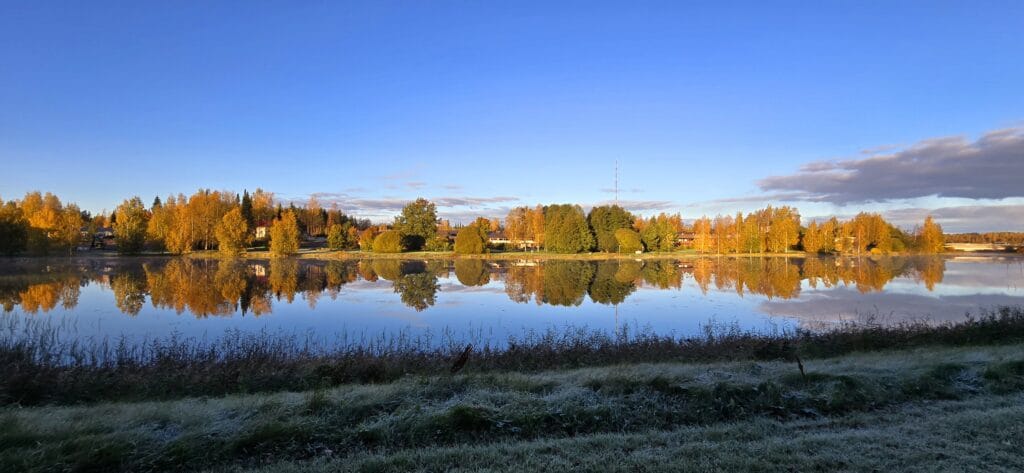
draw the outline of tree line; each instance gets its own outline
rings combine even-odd
[[[272,254],[285,256],[297,253],[302,240],[320,238],[329,249],[392,253],[411,251],[453,251],[462,255],[487,253],[497,244],[513,249],[541,250],[556,253],[604,252],[609,253],[664,252],[692,250],[702,254],[750,254],[798,252],[852,254],[905,252],[940,253],[946,241],[941,228],[929,215],[920,226],[907,232],[874,213],[861,213],[846,221],[835,218],[802,224],[798,210],[790,206],[766,207],[746,214],[703,216],[687,225],[679,214],[661,214],[644,218],[616,205],[596,206],[586,211],[578,204],[559,204],[515,207],[502,219],[481,217],[467,225],[455,226],[439,218],[435,204],[421,197],[406,205],[390,224],[374,224],[322,206],[314,197],[303,205],[284,207],[271,193],[258,189],[251,194],[201,189],[189,196],[181,194],[156,199],[147,207],[138,196],[123,201],[111,214],[92,216],[48,193],[30,192],[22,199],[0,203],[0,254],[47,254],[60,251],[72,252],[82,241],[82,234],[94,233],[100,228],[111,228],[119,252],[131,254],[149,250],[178,254],[215,249],[228,256],[240,255],[253,245],[266,245]]]
[[[30,192],[21,200],[0,201],[0,255],[27,254],[42,255],[74,251],[76,247],[89,245],[92,238],[105,228],[112,232],[118,251],[131,255],[145,250],[184,254],[194,251],[216,249],[227,255],[237,256],[253,245],[268,245],[275,253],[284,255],[297,253],[301,237],[323,237],[335,249],[357,249],[360,231],[370,227],[370,221],[352,217],[335,208],[325,210],[314,197],[301,207],[291,203],[287,208],[270,193],[257,188],[251,195],[247,190],[240,195],[232,192],[201,189],[189,196],[182,194],[168,196],[164,199],[157,198],[147,207],[139,196],[126,199],[111,212],[93,216],[72,204],[62,204],[59,198],[50,193]]]
[[[946,241],[950,243],[969,243],[982,244],[1003,243],[1015,246],[1024,246],[1024,232],[994,232],[978,233],[964,233],[950,234],[946,235]]]

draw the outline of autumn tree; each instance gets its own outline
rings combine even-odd
[[[525,207],[518,207],[511,210],[505,220],[505,232],[512,244],[517,247],[531,246],[536,247],[544,246],[545,219],[543,207],[539,206],[533,208]]]
[[[193,216],[191,209],[186,198],[183,194],[179,194],[176,199],[169,198],[164,207],[168,213],[171,224],[165,237],[164,241],[168,251],[175,254],[183,254],[191,252],[195,244],[196,238],[196,234]]]
[[[534,245],[537,249],[544,246],[546,238],[546,226],[545,213],[543,207],[538,204],[534,209],[528,210],[526,216],[529,229],[527,236],[530,239],[534,240]]]
[[[733,252],[738,253],[743,253],[743,238],[744,218],[742,212],[737,212],[733,219],[731,228],[732,232],[730,245]]]
[[[395,218],[394,229],[400,233],[404,240],[404,246],[413,251],[422,249],[425,243],[436,236],[438,219],[435,205],[423,198],[419,198],[404,207],[400,215]]]
[[[47,254],[57,246],[54,238],[61,220],[62,206],[59,198],[48,192],[43,196],[38,190],[26,194],[20,205],[24,217],[28,223],[26,245],[29,252],[35,254]]]
[[[694,249],[700,253],[709,253],[712,248],[712,224],[710,218],[703,216],[694,222],[693,230],[694,234]]]
[[[245,252],[248,235],[248,225],[243,215],[240,207],[236,207],[225,214],[216,228],[215,231],[219,251],[226,256],[237,256]]]
[[[844,250],[855,253],[860,253],[868,251],[887,253],[891,250],[891,237],[890,226],[879,214],[862,212],[843,225],[844,229],[843,233],[851,239],[849,248]]]
[[[373,251],[373,242],[377,235],[377,233],[374,228],[367,228],[360,233],[358,243],[360,250],[366,252]]]
[[[800,215],[793,208],[786,206],[776,208],[768,207],[769,223],[769,227],[767,233],[767,248],[769,252],[776,253],[785,253],[791,247],[799,242]]]
[[[836,242],[840,225],[837,218],[832,217],[821,225],[818,230],[817,240],[819,245],[819,252],[824,253],[831,253],[837,250]]]
[[[178,203],[172,195],[166,199],[166,203],[155,202],[151,209],[151,215],[147,225],[146,237],[155,246],[160,248],[167,249],[167,240],[174,229],[175,221],[175,211]]]
[[[252,208],[253,216],[257,225],[263,223],[270,222],[275,218],[280,217],[274,207],[274,194],[258,188],[251,194]]]
[[[505,229],[506,235],[512,245],[517,247],[521,245],[523,241],[528,240],[527,236],[530,232],[527,215],[528,209],[525,207],[516,207],[509,212],[505,219]]]
[[[941,226],[934,221],[931,215],[927,216],[921,229],[919,239],[919,247],[922,252],[929,253],[940,253],[944,250],[945,242],[943,232]]]
[[[755,254],[764,252],[766,247],[765,238],[769,224],[770,218],[767,214],[766,209],[747,214],[747,215],[738,231],[740,231],[742,244],[738,251],[744,253]]]
[[[812,220],[804,232],[801,241],[801,245],[805,252],[810,253],[818,253],[821,249],[821,233],[817,222],[813,221]]]
[[[81,230],[84,222],[82,216],[82,212],[76,204],[67,204],[61,210],[58,221],[57,227],[51,235],[57,247],[65,251],[70,255],[81,240]]]
[[[634,217],[628,211],[617,205],[605,205],[592,208],[587,217],[587,221],[595,237],[596,247],[598,251],[607,252],[618,252],[618,243],[615,236],[616,230],[631,227]]]
[[[713,221],[712,232],[712,241],[715,253],[722,254],[735,252],[735,239],[733,235],[735,231],[734,221],[731,216],[727,216],[717,215]]]
[[[315,195],[311,195],[305,207],[298,212],[301,214],[301,223],[307,234],[312,236],[316,235],[320,235],[324,233],[324,226],[326,219],[326,214]]]
[[[141,199],[137,196],[125,201],[114,210],[118,217],[113,226],[114,235],[117,241],[118,251],[125,254],[136,254],[144,248],[148,224],[149,215]]]
[[[286,256],[298,253],[299,247],[299,230],[297,220],[294,212],[289,211],[285,211],[280,218],[274,220],[270,229],[270,251],[275,256]]]
[[[192,235],[196,243],[207,249],[216,244],[215,229],[225,214],[235,206],[236,200],[232,193],[201,189],[188,198],[187,209]]]

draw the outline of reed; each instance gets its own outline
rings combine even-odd
[[[279,391],[301,391],[350,383],[385,383],[410,375],[447,374],[469,341],[475,347],[463,371],[479,373],[508,371],[530,372],[631,363],[766,360],[802,361],[840,356],[848,353],[921,347],[1008,344],[1024,341],[1024,307],[1002,307],[984,311],[955,323],[931,324],[919,321],[886,326],[869,322],[843,324],[824,330],[795,330],[745,331],[731,325],[706,325],[701,336],[687,337],[660,334],[627,325],[614,334],[579,326],[532,332],[495,343],[480,333],[460,335],[450,330],[416,335],[407,332],[371,334],[339,334],[328,338],[311,333],[229,331],[215,339],[193,338],[172,334],[162,338],[131,341],[122,337],[83,341],[75,337],[74,324],[54,324],[40,319],[0,315],[0,405],[76,404],[110,400],[140,400]]]

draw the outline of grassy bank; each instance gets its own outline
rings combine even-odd
[[[717,363],[638,363],[530,373],[481,372],[453,375],[407,376],[389,383],[339,386],[306,391],[65,407],[0,408],[0,463],[12,471],[288,470],[357,471],[503,471],[584,469],[593,471],[770,469],[784,471],[956,470],[1020,470],[1024,461],[1018,454],[1024,434],[1024,344],[982,347],[938,347],[864,353],[804,361],[805,375],[788,361],[741,361]]]
[[[117,400],[151,400],[193,396],[219,396],[228,394],[304,390],[354,383],[386,383],[414,375],[435,375],[447,372],[465,346],[463,341],[444,337],[439,340],[403,337],[349,340],[327,340],[293,335],[266,333],[249,334],[233,332],[211,342],[173,337],[141,343],[115,343],[83,344],[72,338],[64,338],[61,327],[51,327],[35,319],[4,316],[0,325],[0,405],[78,404]],[[507,340],[501,347],[475,346],[464,369],[473,373],[530,372],[631,363],[668,362],[758,361],[780,360],[797,367],[799,360],[825,359],[855,352],[937,346],[976,346],[1024,343],[1024,308],[1006,307],[955,323],[936,325],[917,323],[892,326],[848,325],[821,332],[808,331],[767,333],[746,332],[730,327],[709,327],[699,337],[676,337],[644,332],[621,332],[614,335],[582,329],[542,332]]]

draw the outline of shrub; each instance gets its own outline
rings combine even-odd
[[[393,230],[389,230],[382,233],[375,238],[372,246],[374,252],[381,253],[399,253],[404,251],[403,239],[401,234],[397,231]]]
[[[443,252],[447,251],[451,251],[452,246],[447,237],[442,236],[438,236],[430,240],[428,240],[424,248],[427,251]]]
[[[474,224],[465,227],[459,230],[455,240],[454,250],[458,254],[484,254],[486,247],[486,241],[483,237],[479,228]]]
[[[618,251],[621,253],[633,253],[644,249],[641,239],[640,234],[634,230],[625,228],[620,228],[613,233],[618,245]]]

